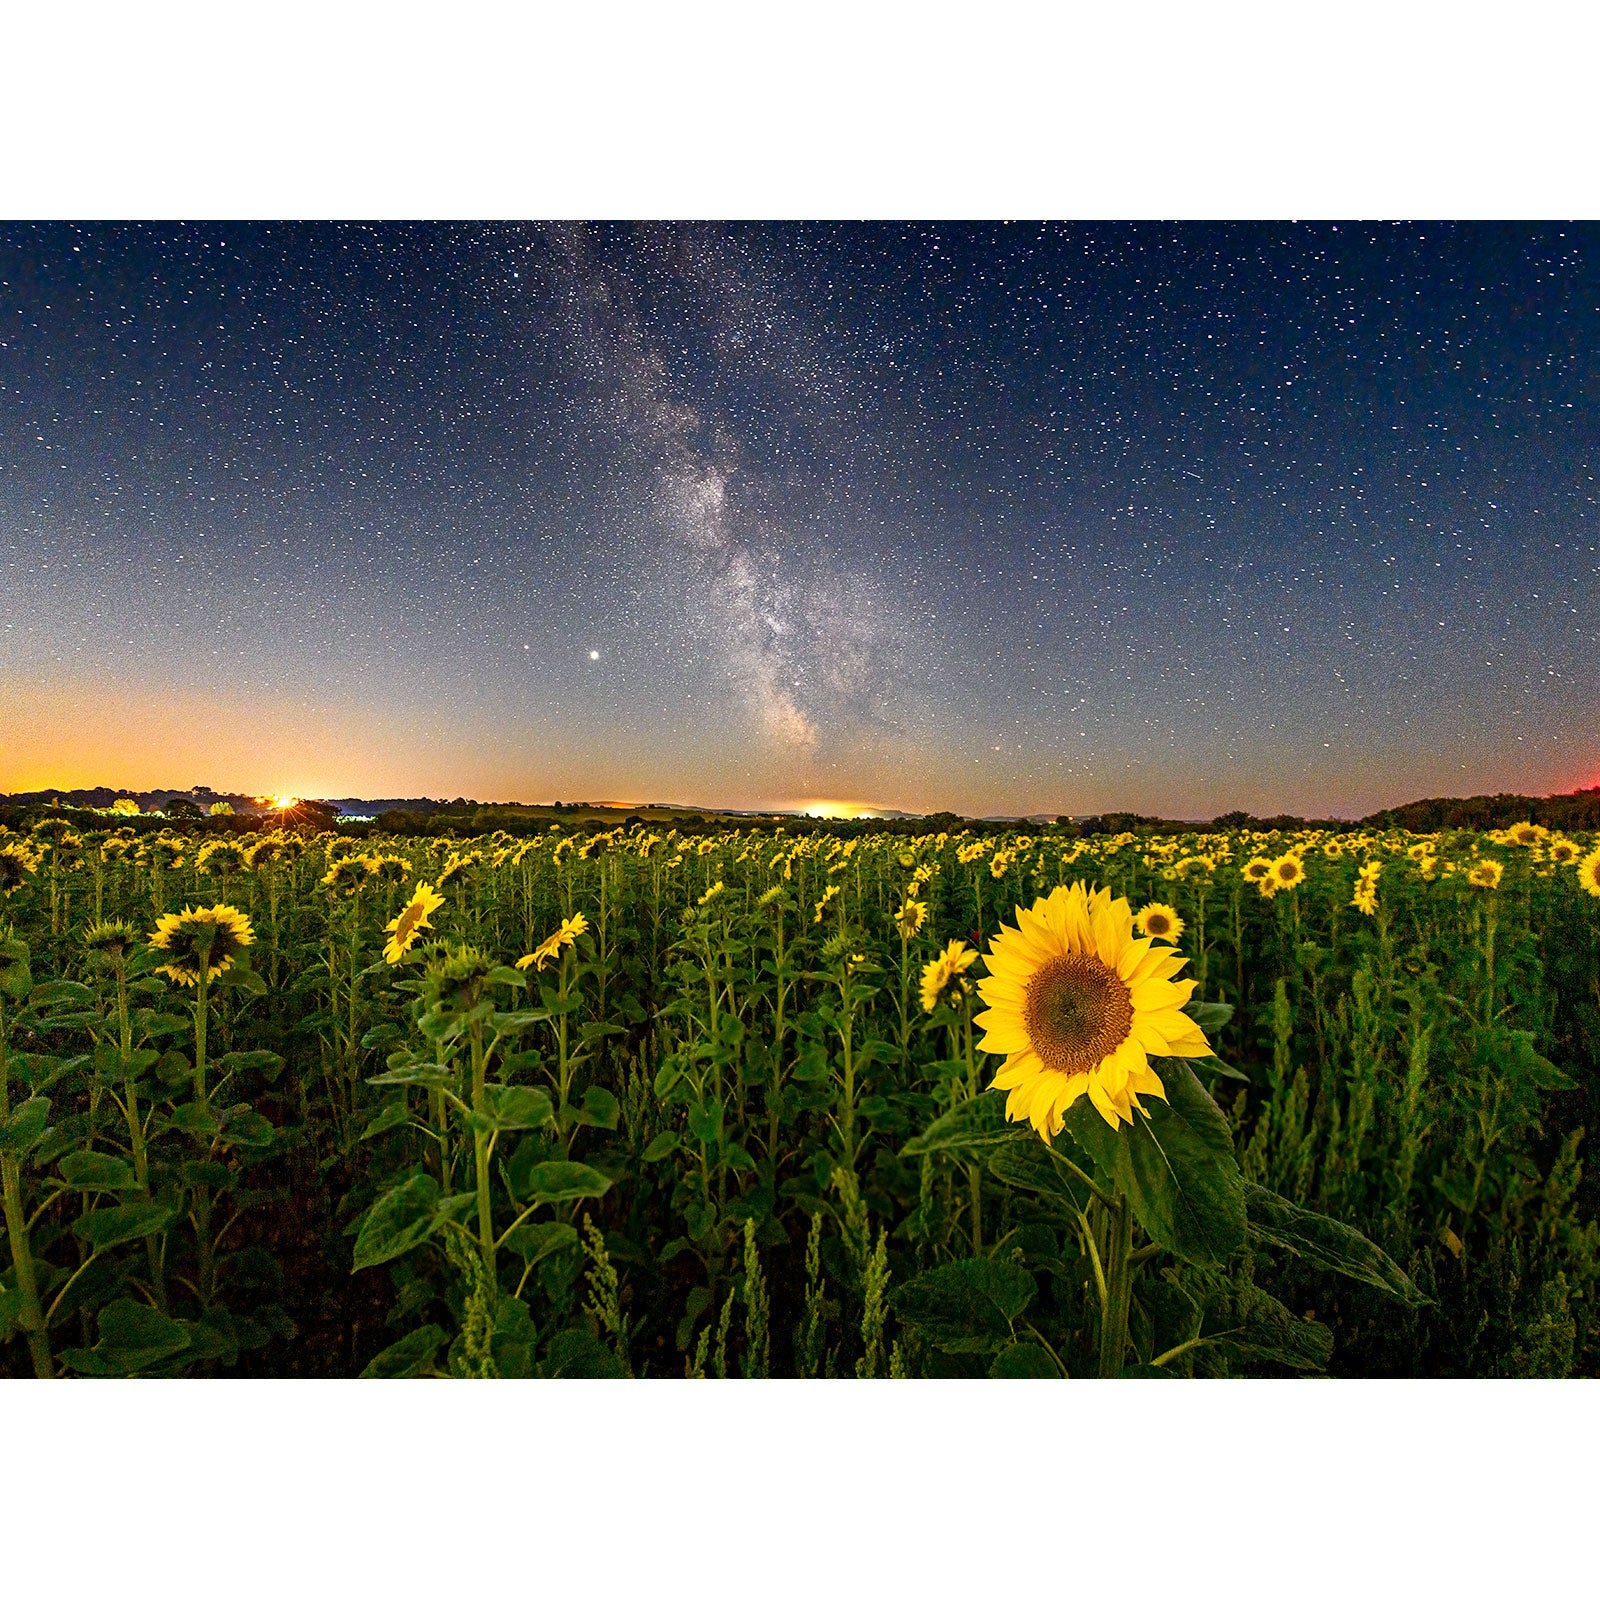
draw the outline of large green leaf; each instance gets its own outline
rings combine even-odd
[[[145,1199],[90,1211],[73,1224],[73,1233],[96,1250],[103,1250],[157,1233],[168,1226],[177,1217],[174,1209],[156,1200]]]
[[[550,1119],[552,1109],[549,1096],[544,1089],[525,1085],[487,1086],[484,1093],[485,1112],[495,1130],[530,1129],[540,1127]]]
[[[1032,1130],[1028,1129],[989,1149],[987,1156],[988,1171],[1007,1186],[1028,1190],[1056,1203],[1068,1212],[1083,1212],[1091,1199],[1089,1188],[1082,1179],[1074,1175]]]
[[[429,1174],[418,1174],[381,1196],[368,1211],[357,1234],[353,1258],[353,1271],[380,1264],[399,1257],[428,1238],[440,1222],[437,1206],[439,1195],[439,1185]]]
[[[1219,1324],[1217,1333],[1209,1336],[1240,1359],[1274,1361],[1303,1371],[1324,1369],[1333,1349],[1333,1334],[1326,1325],[1295,1316],[1287,1307],[1267,1293],[1249,1284],[1238,1287],[1222,1299],[1207,1304],[1208,1320]]]
[[[396,1379],[412,1377],[432,1367],[435,1354],[446,1337],[445,1329],[433,1324],[428,1324],[409,1333],[374,1356],[359,1375],[363,1378]]]
[[[992,1378],[1033,1378],[1058,1379],[1063,1375],[1049,1353],[1036,1340],[1022,1340],[1008,1345],[997,1354],[990,1366],[988,1375]]]
[[[613,1181],[596,1169],[582,1163],[562,1161],[547,1161],[535,1165],[528,1174],[525,1193],[525,1203],[537,1202],[556,1204],[587,1198],[596,1198],[606,1193]]]
[[[558,1250],[578,1245],[580,1236],[570,1224],[553,1222],[523,1223],[513,1228],[507,1238],[507,1244],[522,1257],[526,1264],[531,1265]]]
[[[625,1375],[615,1354],[604,1345],[589,1328],[579,1327],[562,1331],[553,1337],[542,1366],[543,1376],[551,1378],[619,1378]]]
[[[986,1090],[973,1098],[961,1102],[938,1118],[904,1146],[901,1152],[904,1157],[915,1158],[941,1151],[956,1153],[991,1147],[1012,1136],[1015,1130],[1008,1128],[1005,1116],[1006,1095]]]
[[[1316,1266],[1335,1271],[1385,1291],[1408,1306],[1417,1307],[1430,1303],[1409,1277],[1392,1259],[1357,1229],[1302,1207],[1255,1183],[1244,1184],[1250,1238],[1293,1251]]]
[[[51,1099],[37,1094],[15,1109],[0,1128],[0,1152],[19,1157],[33,1147],[43,1135],[51,1107]]]
[[[947,1263],[918,1276],[891,1293],[891,1303],[901,1320],[916,1327],[931,1344],[949,1353],[984,1352],[1009,1344],[1013,1338],[1012,1322],[1026,1310],[1037,1288],[1031,1273],[1016,1264],[977,1256]]]
[[[1098,1174],[1130,1200],[1136,1218],[1155,1243],[1200,1267],[1221,1265],[1243,1245],[1245,1236],[1244,1189],[1226,1119],[1183,1060],[1162,1057],[1151,1061],[1167,1090],[1167,1100],[1142,1097],[1149,1116],[1135,1114],[1133,1125],[1112,1130],[1085,1094],[1067,1113],[1067,1131],[1094,1159]]]
[[[135,1299],[119,1299],[102,1308],[98,1316],[99,1340],[91,1349],[64,1351],[63,1361],[74,1370],[97,1376],[123,1376],[141,1371],[186,1350],[191,1342],[191,1327]]]
[[[58,1169],[63,1180],[72,1189],[86,1192],[95,1191],[108,1192],[136,1188],[138,1184],[132,1167],[124,1160],[99,1151],[76,1151],[61,1157]]]

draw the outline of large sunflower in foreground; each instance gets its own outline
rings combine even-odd
[[[187,907],[182,911],[161,916],[149,941],[153,948],[168,953],[168,962],[156,969],[180,986],[194,986],[231,969],[237,953],[255,941],[249,918],[233,906],[217,905],[208,907]]]
[[[985,957],[989,975],[979,983],[979,993],[990,1008],[974,1020],[987,1030],[980,1047],[1006,1056],[990,1087],[1008,1090],[1007,1119],[1027,1119],[1046,1140],[1060,1131],[1066,1110],[1085,1093],[1110,1126],[1132,1122],[1140,1093],[1166,1099],[1162,1081],[1149,1064],[1149,1056],[1205,1057],[1214,1053],[1201,1028],[1181,1010],[1195,987],[1192,980],[1171,981],[1188,958],[1134,934],[1130,904],[1104,888],[1089,892],[1081,881],[1035,901],[1032,910],[1017,907],[1017,927],[1002,926]]]

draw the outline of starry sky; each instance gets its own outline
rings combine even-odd
[[[255,793],[663,801],[754,809],[831,799],[922,812],[1356,815],[1425,795],[1556,791],[1600,782],[1599,231],[1593,224],[216,225],[0,225],[0,788],[196,785]]]

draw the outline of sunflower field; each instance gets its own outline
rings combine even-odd
[[[1600,1089],[1600,847],[1529,824],[1494,833],[1333,830],[1080,834],[1070,826],[908,834],[856,823],[658,831],[643,823],[427,839],[55,811],[0,829],[0,1156],[7,1246],[0,1284],[0,1370],[10,1375],[915,1377],[1554,1376],[1600,1372],[1600,1192],[1583,1159]]]

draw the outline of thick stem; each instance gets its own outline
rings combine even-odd
[[[26,1334],[36,1376],[41,1378],[55,1377],[48,1337],[40,1304],[21,1197],[19,1163],[15,1156],[0,1157],[0,1180],[3,1184],[4,1210],[18,1293],[22,1302],[17,1321]]]
[[[1109,1210],[1105,1258],[1106,1298],[1101,1323],[1098,1375],[1103,1378],[1121,1377],[1126,1343],[1131,1283],[1132,1224],[1131,1210],[1126,1199],[1119,1198]]]

